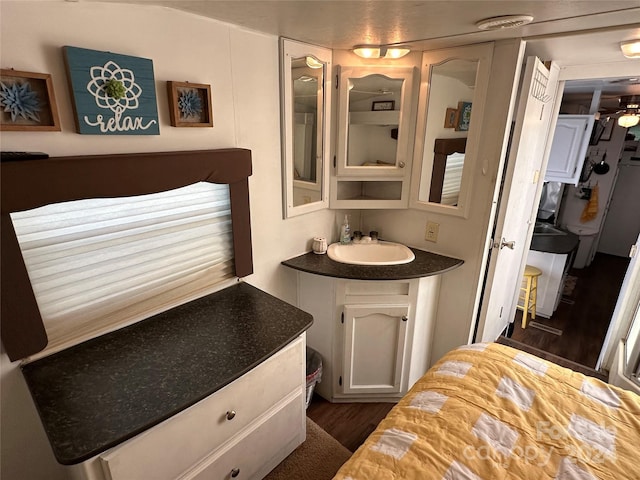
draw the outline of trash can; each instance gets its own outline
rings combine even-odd
[[[321,382],[322,370],[322,358],[318,352],[307,346],[306,349],[306,409],[309,406],[316,383]]]

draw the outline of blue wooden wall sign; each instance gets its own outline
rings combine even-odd
[[[74,106],[74,110],[77,129],[80,134],[127,135],[160,135],[152,60],[142,58],[69,46],[64,46],[63,50]]]

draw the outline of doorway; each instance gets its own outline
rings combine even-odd
[[[640,171],[640,165],[629,167],[640,154],[640,129],[624,129],[617,125],[620,96],[640,93],[640,86],[637,79],[625,78],[566,81],[560,113],[583,114],[598,108],[601,126],[608,120],[614,125],[601,140],[591,141],[580,182],[577,186],[566,185],[555,224],[561,228],[572,230],[568,225],[579,225],[580,214],[588,202],[581,195],[582,191],[600,183],[599,213],[592,223],[598,234],[582,237],[578,255],[569,255],[568,261],[573,265],[562,283],[560,301],[550,318],[537,316],[534,322],[530,320],[526,329],[521,328],[522,312],[517,311],[510,338],[529,346],[583,365],[592,369],[596,368],[630,260],[627,255],[634,240],[627,241],[626,236],[635,240],[640,232],[640,222],[634,204],[627,194],[629,179],[633,178],[633,191],[640,193],[640,185],[624,168]],[[589,175],[599,158],[607,158],[611,170],[608,176]],[[629,235],[622,236],[620,230],[629,230]]]
[[[590,265],[584,268],[570,268],[558,307],[550,318],[537,316],[533,325],[530,319],[526,329],[521,328],[522,312],[518,310],[515,317],[511,339],[593,369],[596,365],[619,294],[630,259],[603,253],[597,253]]]

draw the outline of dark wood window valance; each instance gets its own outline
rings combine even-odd
[[[253,272],[248,183],[248,177],[252,174],[251,151],[244,149],[221,149],[215,150],[58,157],[48,159],[7,162],[1,163],[1,277],[0,281],[1,311],[0,333],[5,350],[12,361],[34,354],[46,347],[47,337],[10,216],[12,212],[23,211],[55,203],[92,198],[112,198],[156,193],[186,186],[201,181],[229,185],[231,208],[236,277],[245,277]]]

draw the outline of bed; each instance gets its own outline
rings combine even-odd
[[[639,455],[640,445],[640,396],[503,345],[491,343],[463,346],[447,354],[428,371],[390,412],[363,444],[335,475],[334,480],[409,479],[465,480],[528,479],[590,480],[595,479],[640,479]]]

